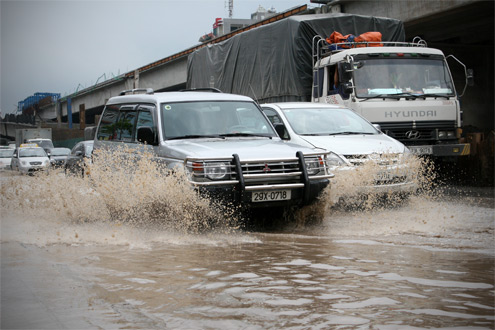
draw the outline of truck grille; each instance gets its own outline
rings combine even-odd
[[[417,122],[394,122],[378,123],[384,133],[408,145],[419,145],[427,143],[434,143],[437,139],[436,130],[446,130],[455,131],[455,121],[435,121],[423,122],[419,121]]]
[[[30,165],[40,165],[43,163],[41,162],[38,161],[34,162],[30,162]]]

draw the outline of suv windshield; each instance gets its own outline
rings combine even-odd
[[[360,117],[352,111],[347,109],[321,108],[300,108],[296,109],[287,109],[283,110],[284,113],[291,126],[296,133],[302,135],[326,135],[349,134],[378,134],[377,130],[368,122]]]
[[[258,136],[273,137],[277,136],[267,119],[255,104],[250,102],[216,101],[200,101],[196,102],[168,103],[161,104],[161,116],[164,139],[238,136]]]
[[[409,58],[378,58],[374,59],[360,59],[354,63],[354,82],[357,97],[368,97],[388,95],[399,96],[406,94],[420,95],[431,94],[446,96],[453,96],[454,90],[450,74],[443,60],[439,59]]]

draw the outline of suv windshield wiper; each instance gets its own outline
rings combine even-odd
[[[220,135],[185,135],[183,136],[179,136],[167,138],[167,140],[185,139],[189,139],[204,138],[219,138],[223,139],[224,137]]]
[[[240,133],[231,133],[221,134],[218,136],[225,137],[263,137],[267,138],[272,139],[272,136],[265,135],[261,134],[247,133],[242,133],[238,132]]]

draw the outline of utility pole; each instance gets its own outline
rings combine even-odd
[[[233,16],[233,0],[228,0],[228,6],[229,14],[229,18],[232,18]]]

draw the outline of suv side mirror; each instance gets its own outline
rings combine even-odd
[[[137,140],[140,142],[150,145],[154,145],[155,143],[154,133],[151,127],[147,126],[141,126],[143,127],[138,127],[137,132]]]

